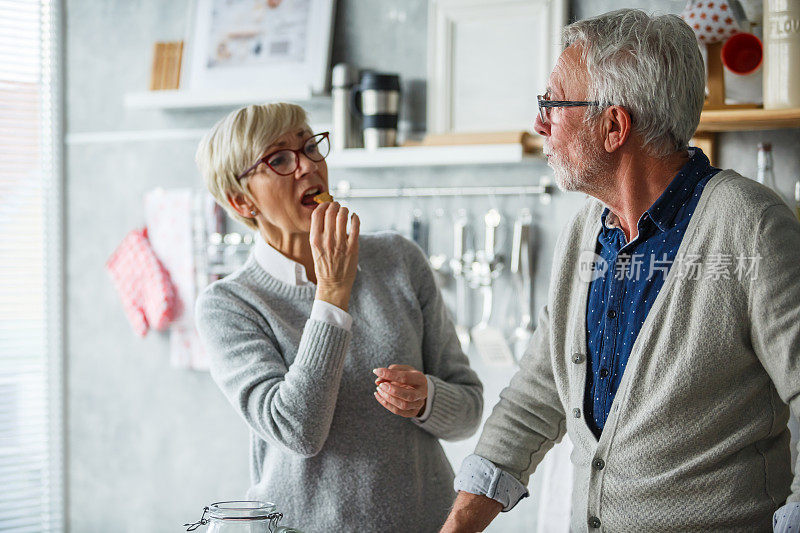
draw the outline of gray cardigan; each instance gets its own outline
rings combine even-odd
[[[545,453],[567,432],[575,446],[571,457],[574,465],[572,530],[577,531],[645,532],[650,531],[771,531],[771,514],[786,501],[800,501],[800,477],[791,478],[788,422],[789,408],[800,416],[800,224],[774,192],[732,171],[722,171],[707,183],[677,254],[683,266],[674,263],[636,340],[601,438],[597,440],[582,417],[586,372],[586,307],[590,277],[580,273],[581,260],[592,256],[600,227],[601,203],[592,198],[563,231],[556,246],[548,298],[528,353],[487,421],[475,452],[525,484]],[[738,275],[734,269],[738,257],[761,257],[755,275]],[[728,276],[706,276],[684,266],[700,262],[711,272],[723,262],[731,261]]]
[[[290,524],[306,531],[436,531],[444,521],[454,498],[452,469],[438,440],[466,438],[476,430],[482,416],[482,386],[462,351],[426,258],[418,247],[394,233],[360,236],[359,269],[349,305],[353,321],[352,332],[309,318],[315,294],[315,286],[289,286],[266,273],[251,256],[241,270],[207,287],[196,303],[197,328],[211,357],[211,376],[251,430],[250,456],[252,485],[246,497],[274,502]],[[431,376],[436,390],[429,418],[423,423],[393,415],[376,401],[373,368],[406,363]]]

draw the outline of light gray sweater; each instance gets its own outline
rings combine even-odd
[[[707,183],[678,251],[678,259],[705,265],[698,280],[695,271],[674,263],[637,337],[600,440],[595,437],[582,416],[586,374],[586,308],[590,277],[579,273],[582,258],[591,257],[601,226],[602,203],[592,198],[563,231],[556,246],[548,298],[528,353],[486,424],[475,452],[526,484],[545,453],[567,431],[575,447],[571,457],[574,465],[572,530],[623,532],[688,531],[771,531],[771,515],[786,501],[800,501],[800,476],[792,484],[788,425],[789,407],[800,416],[800,225],[786,205],[770,190],[731,171],[722,171]],[[736,274],[737,257],[761,257],[755,276]],[[729,261],[728,275],[705,277]]]
[[[461,348],[426,259],[417,246],[394,233],[360,236],[359,266],[348,309],[353,318],[352,332],[309,318],[316,286],[289,286],[266,273],[251,256],[239,271],[207,287],[196,303],[197,328],[211,356],[211,376],[250,428],[251,487],[246,497],[274,502],[289,524],[309,533],[335,531],[434,532],[443,524],[455,495],[452,487],[453,471],[438,441],[465,438],[476,431],[482,412],[482,387]],[[422,423],[391,414],[374,399],[374,368],[406,363],[431,376],[436,390],[429,418]]]

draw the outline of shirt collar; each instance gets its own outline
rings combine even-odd
[[[677,212],[692,195],[697,184],[707,173],[711,163],[699,148],[689,148],[689,159],[679,171],[661,195],[646,212],[661,231],[665,231],[670,228]]]
[[[640,224],[645,216],[651,219],[658,229],[663,232],[670,228],[674,218],[680,208],[693,193],[696,185],[707,173],[711,165],[704,153],[698,148],[688,148],[689,159],[679,171],[656,201],[641,216],[638,223]],[[601,222],[606,229],[621,228],[617,216],[606,206],[601,215]]]
[[[260,233],[256,232],[254,242],[254,256],[256,261],[263,270],[280,281],[293,286],[301,286],[310,284],[304,267],[300,264],[288,258],[267,243],[263,238]]]

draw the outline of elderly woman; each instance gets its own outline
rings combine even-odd
[[[200,143],[196,158],[209,190],[232,217],[257,231],[253,252],[242,269],[210,285],[197,300],[197,327],[211,358],[211,376],[250,428],[251,498],[274,502],[292,524],[309,531],[436,531],[443,524],[453,500],[453,472],[438,439],[463,439],[475,432],[482,414],[482,386],[463,353],[425,257],[414,244],[391,232],[359,236],[359,218],[335,202],[316,203],[315,196],[328,191],[328,133],[312,133],[302,108],[288,104],[254,105],[235,111],[218,123]]]

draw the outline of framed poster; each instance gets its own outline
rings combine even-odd
[[[189,32],[188,61],[184,62],[188,67],[182,86],[190,90],[228,90],[251,91],[256,89],[266,95],[285,96],[321,93],[325,91],[329,66],[334,12],[334,0],[196,0],[192,25]]]
[[[561,51],[560,34],[567,17],[567,0],[429,0],[428,101],[428,131],[435,134],[519,130],[531,130],[538,108],[536,95],[544,92],[547,79]]]

